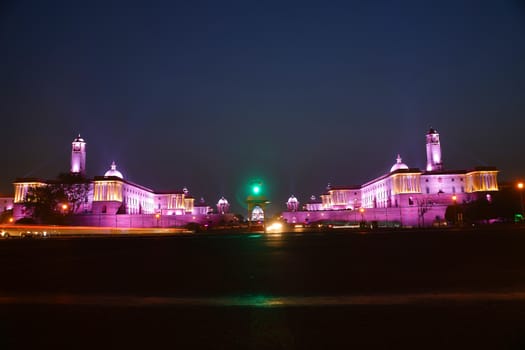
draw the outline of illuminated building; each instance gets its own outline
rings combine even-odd
[[[0,213],[5,212],[3,211],[12,210],[13,208],[14,198],[13,196],[1,195],[0,193]]]
[[[203,199],[197,204],[187,188],[177,191],[160,192],[127,180],[117,168],[117,164],[113,161],[109,169],[103,175],[88,179],[89,187],[85,201],[77,207],[70,206],[73,215],[69,218],[72,224],[79,225],[150,227],[161,226],[165,227],[182,225],[188,222],[197,222],[208,223],[213,220],[222,221],[229,221],[233,215],[227,213],[228,205],[223,205],[221,214],[212,214],[212,208],[207,205]],[[23,178],[14,181],[13,215],[15,220],[30,216],[31,213],[26,212],[23,203],[30,188],[49,185],[58,181],[48,180]],[[86,169],[86,142],[79,136],[72,142],[70,174],[84,176]],[[223,196],[221,200],[228,202]]]
[[[314,195],[310,202],[306,204],[302,212],[290,211],[283,213],[284,218],[290,222],[309,222],[324,220],[340,220],[351,221],[358,220],[360,215],[355,214],[361,207],[365,210],[361,213],[366,221],[395,222],[405,226],[423,225],[427,226],[436,221],[444,220],[446,207],[452,204],[472,201],[493,191],[498,191],[497,169],[493,167],[479,167],[468,170],[447,170],[443,168],[439,135],[436,130],[431,128],[426,135],[426,145],[427,165],[425,171],[407,166],[398,154],[396,161],[389,172],[360,186],[340,187],[333,187],[329,185],[325,193],[321,195],[321,202],[315,200]]]

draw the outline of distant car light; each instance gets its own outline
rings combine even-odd
[[[281,232],[283,227],[282,223],[276,222],[267,226],[266,229],[267,232],[278,233],[276,232]]]

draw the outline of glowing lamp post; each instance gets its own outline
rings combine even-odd
[[[457,222],[457,196],[455,195],[452,196],[453,206],[453,223],[456,224]]]
[[[68,205],[66,204],[62,204],[61,206],[62,212],[62,214],[66,215],[64,214],[66,214],[68,209]]]
[[[525,215],[524,210],[523,195],[524,183],[523,182],[519,182],[517,185],[517,187],[520,193],[520,198],[521,212],[523,218],[524,213]]]
[[[265,191],[262,182],[258,181],[255,181],[251,183],[248,195],[246,198],[246,201],[248,213],[248,225],[250,226],[252,221],[264,222],[264,213],[266,206],[270,203],[265,196]]]
[[[365,209],[361,207],[359,210],[359,211],[361,214],[361,226],[364,226],[365,222],[364,215]]]

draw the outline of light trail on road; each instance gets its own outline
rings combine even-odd
[[[396,294],[324,296],[280,296],[252,295],[221,297],[185,297],[151,296],[88,295],[75,294],[45,295],[0,295],[0,305],[48,305],[130,307],[146,307],[167,306],[180,307],[187,306],[250,307],[265,307],[269,308],[290,307],[314,307],[371,305],[424,305],[461,303],[510,302],[525,302],[525,291],[513,291],[511,292],[451,292]]]

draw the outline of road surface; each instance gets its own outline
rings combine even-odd
[[[273,235],[257,234],[186,235],[165,237],[143,237],[14,239],[0,240],[0,349],[33,348],[191,348],[294,349],[317,348],[454,348],[525,349],[525,230],[517,227],[493,229],[467,230],[370,232],[366,233],[330,232]]]

